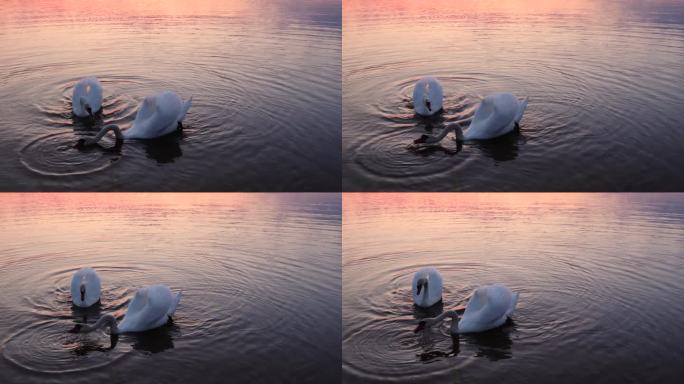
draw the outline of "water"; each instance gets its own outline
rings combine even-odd
[[[343,45],[343,190],[581,191],[680,191],[684,186],[682,153],[684,113],[684,2],[677,0],[650,1],[486,1],[474,0],[456,1],[382,0],[373,2],[350,0],[344,2]],[[412,150],[409,145],[424,132],[439,132],[445,123],[470,118],[482,97],[495,92],[510,92],[530,100],[522,121],[520,134],[511,134],[492,141],[467,143],[460,152],[450,135],[440,146],[429,150]],[[441,80],[445,94],[445,112],[433,119],[415,118],[411,102],[414,82],[428,74]]]
[[[367,194],[345,194],[343,201],[343,382],[448,383],[530,382],[579,383],[678,383],[684,373],[684,336],[680,330],[684,307],[681,298],[684,293],[684,205],[680,194]],[[425,312],[414,312],[410,286],[413,273],[426,264],[439,268],[445,281],[444,308],[465,304],[468,293],[478,286],[499,281],[521,295],[511,323],[492,331],[476,335],[464,335],[453,341],[449,334],[448,323],[429,332],[414,335],[413,330]]]
[[[92,191],[340,191],[341,53],[341,8],[339,0],[273,0],[251,1],[195,0],[92,1],[86,2],[43,1],[3,2],[0,6],[0,129],[0,189],[14,191],[88,190]],[[184,134],[146,142],[128,141],[120,151],[78,150],[72,147],[78,138],[97,130],[103,123],[117,123],[124,129],[130,128],[139,104],[144,97],[169,88],[185,98],[193,96],[193,105],[186,117]],[[71,89],[76,80],[95,74],[104,86],[104,112],[93,128],[71,118]]]
[[[202,378],[203,383],[225,382],[228,376],[233,382],[338,382],[341,363],[341,343],[340,194],[199,194],[113,194],[0,194],[0,290],[4,293],[0,306],[0,383],[43,383],[142,382],[187,383]],[[113,341],[105,331],[88,334],[68,333],[75,322],[95,322],[103,312],[122,316],[136,288],[152,284],[163,284],[183,293],[173,324],[142,334],[125,334]],[[101,307],[86,311],[72,309],[69,288],[72,273],[85,265],[98,269],[103,287]]]

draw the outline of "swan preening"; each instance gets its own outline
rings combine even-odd
[[[94,331],[103,327],[110,327],[110,334],[118,334],[132,332],[140,332],[150,330],[166,324],[174,313],[181,297],[181,293],[174,294],[169,288],[163,285],[155,285],[146,287],[137,290],[133,299],[128,306],[127,311],[122,321],[117,324],[116,318],[110,314],[103,315],[94,325],[78,324],[74,328],[73,332],[85,333]]]
[[[508,288],[501,284],[494,284],[480,287],[475,290],[468,302],[463,314],[460,318],[456,310],[446,311],[434,318],[428,318],[421,321],[415,330],[417,332],[425,328],[440,324],[445,318],[451,318],[452,321],[450,330],[452,334],[471,333],[481,332],[496,328],[504,324],[512,314],[516,306],[519,294],[513,292]]]
[[[93,115],[101,110],[102,106],[103,93],[101,84],[96,77],[89,77],[81,80],[76,83],[73,89],[72,102],[72,110],[74,115],[78,117],[92,117]]]
[[[415,85],[413,95],[413,100],[415,113],[422,116],[431,116],[438,112],[442,109],[443,101],[443,90],[441,84],[433,77],[427,76],[420,79]]]
[[[76,145],[78,147],[84,147],[97,144],[109,131],[113,131],[115,135],[117,147],[123,144],[124,139],[151,139],[163,136],[182,128],[182,121],[191,105],[192,97],[185,102],[174,92],[166,91],[150,96],[146,97],[140,105],[134,121],[132,127],[127,130],[122,132],[118,125],[112,124],[104,126],[97,135],[91,138],[85,138],[79,139]]]
[[[457,142],[462,142],[466,140],[480,140],[491,139],[508,133],[519,127],[518,125],[526,108],[528,102],[528,98],[520,99],[509,93],[498,93],[484,97],[477,109],[468,128],[464,132],[458,123],[449,124],[438,134],[434,136],[423,135],[414,141],[414,144],[434,144],[438,143],[452,130],[454,130]]]
[[[83,268],[74,273],[71,282],[71,294],[73,304],[78,307],[89,307],[100,301],[101,287],[101,282],[100,278],[95,270],[91,268]]]
[[[417,271],[414,275],[412,283],[412,290],[414,303],[419,307],[426,308],[431,307],[442,300],[442,278],[439,272],[434,267],[424,267]]]

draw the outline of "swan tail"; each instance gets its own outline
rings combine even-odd
[[[514,293],[513,296],[510,307],[509,308],[506,314],[506,317],[511,317],[514,311],[518,301],[519,293]]]
[[[178,305],[180,301],[182,295],[182,291],[177,294],[176,295],[172,302],[171,307],[170,307],[168,312],[168,316],[173,316]]]
[[[183,105],[181,114],[178,121],[180,121],[179,122],[183,120],[187,112],[190,108],[192,103],[192,97],[193,99],[192,95],[187,101],[183,102]]]
[[[528,103],[529,97],[525,97],[524,99],[520,100],[519,101],[519,110],[515,120],[517,123],[521,121],[524,112],[526,108]]]

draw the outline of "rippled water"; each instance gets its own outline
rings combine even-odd
[[[672,0],[654,1],[453,1],[383,0],[370,2],[351,0],[344,2],[343,45],[343,190],[544,190],[567,191],[682,190],[684,159],[681,154],[684,95],[684,2]],[[471,118],[483,95],[505,91],[530,100],[522,121],[521,132],[490,141],[468,143],[459,151],[453,140],[445,139],[440,147],[423,150],[412,149],[409,144],[425,132],[439,132],[445,123]],[[433,119],[415,118],[411,100],[413,84],[425,74],[439,78],[445,92],[444,113]]]
[[[340,320],[340,194],[246,194],[199,195],[165,194],[0,194],[0,288],[3,298],[0,304],[0,383],[92,383],[97,381],[187,383],[201,377],[203,382],[224,382],[228,376],[235,382],[332,382],[340,379]],[[114,340],[104,331],[87,334],[69,333],[75,322],[94,322],[105,312],[121,318],[136,288],[159,283],[184,293],[171,325],[140,334],[124,334]],[[72,309],[69,287],[72,273],[82,266],[91,266],[100,273],[103,288],[101,306],[88,310]]]
[[[0,188],[4,190],[141,190],[145,191],[246,190],[334,191],[340,189],[341,53],[340,0],[269,0],[245,2],[213,0],[181,1],[143,0],[71,2],[33,1],[0,3],[0,133]],[[124,130],[130,127],[142,98],[167,88],[186,98],[193,97],[193,105],[186,117],[184,133],[153,141],[129,141],[120,151],[78,150],[72,147],[79,137],[92,134],[104,123],[118,123]],[[103,116],[91,127],[73,119],[71,111],[71,91],[76,80],[94,74],[104,86]]]
[[[684,293],[684,206],[681,194],[457,194],[344,194],[343,207],[343,374],[344,382],[508,382],[674,383],[681,381],[684,338],[680,328],[684,309],[681,298]],[[429,332],[413,334],[418,318],[441,312],[439,307],[432,314],[414,310],[410,286],[413,272],[429,264],[439,269],[444,279],[444,309],[466,303],[468,294],[479,285],[500,282],[521,294],[511,323],[490,332],[451,339],[447,323]]]

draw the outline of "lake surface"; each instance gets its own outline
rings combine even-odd
[[[158,383],[222,382],[307,382],[314,383],[339,381],[341,360],[340,194],[109,194],[0,194],[0,289],[4,294],[0,307],[0,383],[90,383],[97,382]],[[136,288],[160,283],[183,293],[172,324],[145,333],[121,335],[114,345],[106,331],[84,334],[67,333],[76,322],[94,322],[105,312],[121,318]],[[73,310],[69,288],[72,273],[85,265],[98,270],[102,280],[102,306],[89,311]]]
[[[0,189],[14,191],[340,191],[341,59],[341,0],[273,0],[249,1],[197,0],[87,1],[34,0],[30,1],[3,1],[0,5],[0,131]],[[124,129],[130,128],[142,98],[168,88],[186,99],[193,96],[193,104],[184,121],[185,131],[159,140],[126,142],[120,151],[78,150],[72,147],[80,136],[91,135],[105,123],[117,123]],[[71,109],[72,86],[80,79],[94,74],[101,80],[104,90],[103,115],[92,126],[73,119]]]
[[[682,145],[684,141],[684,44],[684,2],[678,0],[644,1],[544,1],[540,0],[484,1],[347,0],[343,9],[343,187],[345,191],[373,190],[570,191],[655,191],[684,189]],[[529,104],[521,123],[521,132],[490,141],[467,143],[459,152],[451,133],[439,147],[417,150],[409,145],[423,133],[438,133],[447,123],[471,118],[482,97],[497,92],[510,92],[519,97],[529,97]],[[444,87],[444,112],[432,119],[415,118],[411,100],[414,83],[425,74],[437,77]]]
[[[345,194],[343,201],[343,382],[446,383],[521,383],[540,382],[573,383],[678,383],[684,373],[684,336],[680,322],[684,314],[684,206],[682,194]],[[428,332],[414,334],[413,330],[425,312],[414,311],[410,285],[414,271],[429,264],[439,269],[444,279],[443,309],[466,303],[467,295],[478,286],[499,281],[521,295],[511,323],[488,332],[451,339],[448,322]]]

